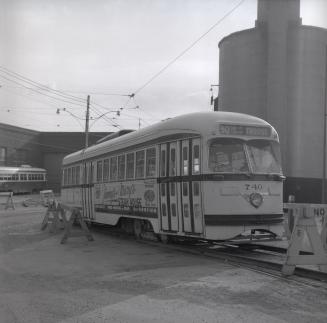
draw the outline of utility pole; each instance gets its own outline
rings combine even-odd
[[[89,147],[88,146],[89,132],[89,116],[90,100],[90,95],[88,95],[87,98],[87,107],[86,114],[85,131],[85,148]]]
[[[325,80],[324,99],[324,119],[323,128],[324,126],[323,133],[323,170],[322,189],[322,204],[325,204],[326,200],[326,152],[327,154],[326,147],[326,130],[327,104],[327,45],[326,48],[325,67]]]

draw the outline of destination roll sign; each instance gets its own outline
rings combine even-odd
[[[270,137],[271,135],[271,130],[269,127],[253,126],[242,125],[228,124],[219,124],[219,133],[222,135],[240,135],[244,136],[265,137]]]

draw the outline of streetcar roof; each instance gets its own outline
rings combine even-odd
[[[2,174],[19,173],[34,173],[36,172],[41,173],[45,173],[46,171],[46,170],[42,168],[30,167],[16,167],[4,166],[0,166],[0,173]]]
[[[206,136],[212,133],[214,129],[216,129],[218,123],[227,123],[244,125],[263,126],[267,126],[271,127],[271,125],[265,121],[259,118],[250,115],[232,112],[226,112],[222,111],[216,112],[211,111],[209,112],[199,112],[187,114],[164,120],[158,123],[107,141],[94,145],[82,150],[75,152],[64,157],[63,164],[68,164],[78,162],[82,160],[92,158],[103,154],[122,149],[135,146],[164,137],[168,138],[173,135],[181,134],[186,134],[189,136],[197,136],[201,135]]]

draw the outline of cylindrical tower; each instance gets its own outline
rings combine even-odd
[[[320,202],[321,195],[320,190],[323,171],[323,143],[325,79],[327,33],[325,29],[301,25],[300,15],[300,0],[258,0],[258,16],[254,28],[229,35],[220,41],[219,46],[220,51],[219,74],[220,91],[219,96],[219,110],[233,111],[253,114],[266,120],[274,126],[280,135],[282,150],[284,171],[287,177],[286,194],[296,194],[297,201]]]

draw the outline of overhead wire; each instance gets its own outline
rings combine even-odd
[[[40,94],[47,97],[60,101],[65,103],[72,104],[83,107],[85,107],[85,105],[82,105],[76,102],[73,102],[69,101],[56,97],[49,95],[45,93],[39,91],[33,88],[27,86],[9,78],[0,74],[0,77],[6,80],[16,84],[29,90]]]
[[[85,100],[79,97],[65,93],[64,91],[56,90],[40,83],[32,80],[18,73],[12,71],[2,66],[0,66],[0,77],[36,93],[43,95],[55,100],[74,105],[86,107],[80,103],[85,103]],[[146,87],[178,60],[183,56],[201,40],[239,7],[240,7],[245,0],[241,0],[230,10],[217,21],[210,28],[194,41],[178,55],[170,61],[147,81],[133,92],[132,94],[104,93],[98,95],[114,95],[128,97],[127,101],[122,106],[119,110],[124,110],[128,105],[132,98]],[[92,109],[99,115],[102,113],[95,107],[98,107],[108,111],[108,108],[93,101],[91,105]],[[119,125],[106,116],[104,114],[103,119],[117,128]],[[37,89],[30,87],[17,81],[17,79],[37,88]],[[5,76],[1,73],[4,73],[9,76],[16,79],[16,81]],[[48,94],[43,92],[47,92],[56,96],[56,97]]]
[[[18,79],[24,82],[34,86],[39,89],[50,92],[53,94],[63,97],[66,99],[74,100],[78,102],[82,103],[86,102],[84,101],[86,100],[79,97],[70,95],[62,91],[54,89],[50,87],[30,79],[16,72],[10,70],[2,66],[0,66],[0,72],[4,73],[10,76]]]
[[[145,83],[132,93],[133,96],[140,92],[141,91],[147,86],[151,83],[160,75],[179,59],[183,56],[201,40],[216,27],[230,15],[239,7],[240,7],[245,0],[242,0],[239,2],[216,22],[205,32],[199,37],[194,41],[178,55],[170,61],[147,81]]]

